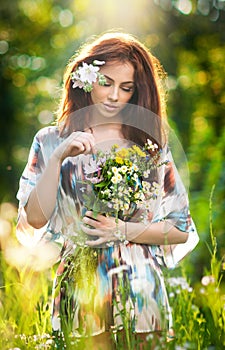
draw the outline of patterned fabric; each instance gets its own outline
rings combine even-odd
[[[53,291],[54,299],[53,303],[52,322],[53,330],[59,330],[68,327],[75,335],[82,334],[98,334],[112,328],[117,329],[123,327],[125,318],[131,328],[136,332],[146,332],[164,329],[170,327],[172,322],[164,281],[160,266],[174,267],[183,257],[195,247],[198,241],[198,236],[193,222],[190,216],[187,195],[183,184],[179,176],[168,148],[163,150],[163,157],[170,162],[160,168],[157,175],[161,186],[161,193],[153,204],[152,213],[149,217],[149,222],[156,222],[165,220],[171,223],[181,231],[189,232],[189,237],[187,243],[171,246],[154,246],[130,243],[124,244],[119,242],[112,247],[92,248],[79,246],[79,223],[84,210],[83,195],[83,183],[85,166],[91,166],[92,159],[90,155],[84,155],[66,158],[62,164],[55,209],[48,223],[44,228],[37,230],[28,225],[24,208],[31,192],[44,170],[53,151],[63,140],[57,127],[46,127],[36,134],[31,149],[27,165],[21,177],[19,190],[17,196],[20,202],[17,229],[18,235],[29,234],[40,235],[41,239],[52,240],[62,245],[61,261],[59,265]],[[138,221],[138,211],[131,220]]]

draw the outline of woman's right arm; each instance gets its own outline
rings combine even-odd
[[[44,171],[37,184],[31,192],[26,205],[25,208],[28,223],[35,228],[40,228],[45,225],[53,213],[56,203],[58,187],[61,165],[64,159],[68,157],[74,157],[80,154],[94,153],[94,138],[92,134],[84,132],[74,132],[57,147],[50,158]]]

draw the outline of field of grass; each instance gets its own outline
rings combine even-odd
[[[37,259],[43,263],[43,256],[38,256],[34,248],[25,250],[18,246],[13,239],[8,237],[13,235],[13,218],[14,213],[12,208],[11,214],[8,206],[7,215],[1,209],[0,226],[1,249],[0,262],[0,350],[64,349],[85,349],[82,344],[82,340],[78,341],[74,339],[65,345],[56,346],[55,339],[52,334],[50,320],[52,283],[57,264],[52,265],[48,262],[49,266],[40,271],[35,270],[34,266],[37,266]],[[167,343],[164,335],[156,340],[155,350],[172,349],[178,350],[185,349],[202,350],[225,349],[225,298],[222,279],[223,263],[217,259],[217,251],[216,240],[213,234],[212,222],[210,224],[211,244],[206,249],[212,266],[199,281],[193,285],[185,275],[185,268],[181,266],[175,270],[165,271],[169,298],[172,309],[174,321],[175,339]],[[116,349],[121,349],[135,350],[139,348],[129,329],[129,325],[125,324],[126,336],[122,346],[119,340]],[[149,335],[147,350],[150,346],[152,339]],[[7,230],[9,235],[5,234]]]

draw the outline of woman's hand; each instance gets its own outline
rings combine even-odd
[[[98,236],[99,238],[95,240],[85,241],[88,246],[96,247],[104,244],[109,245],[110,243],[118,240],[120,235],[125,235],[125,223],[121,220],[116,221],[115,217],[107,217],[103,215],[99,214],[95,217],[93,211],[87,211],[82,221],[81,227],[83,231],[87,234],[91,236]],[[90,227],[87,226],[92,226]]]
[[[69,137],[64,140],[55,150],[53,154],[61,163],[67,157],[73,157],[82,154],[94,153],[94,151],[95,141],[93,136],[91,133],[78,131],[69,135]]]

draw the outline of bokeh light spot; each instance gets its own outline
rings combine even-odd
[[[186,15],[190,14],[192,10],[192,2],[189,0],[178,0],[175,6],[176,6],[177,9],[182,13]]]
[[[45,68],[46,64],[46,62],[44,58],[40,57],[32,57],[31,65],[31,69],[34,70],[40,70]]]
[[[0,42],[0,54],[4,54],[8,51],[9,47],[9,45],[7,41],[3,40],[1,41]]]
[[[13,76],[13,84],[17,87],[22,87],[24,86],[26,82],[26,78],[24,74],[20,73],[15,73]]]
[[[47,110],[43,110],[39,113],[38,118],[39,122],[42,124],[46,125],[52,122],[53,120],[53,113],[51,111]]]
[[[59,14],[59,22],[62,27],[70,27],[68,26],[72,25],[73,21],[73,16],[72,12],[68,9],[64,10],[62,10]]]

